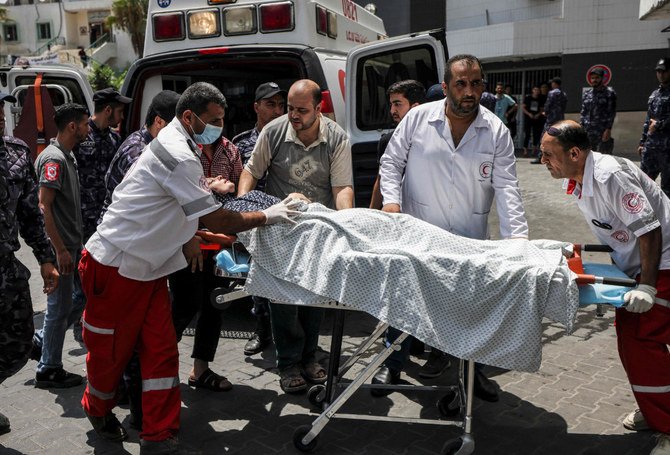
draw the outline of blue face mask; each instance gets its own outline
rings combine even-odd
[[[194,138],[195,142],[202,145],[207,144],[212,144],[222,136],[223,127],[218,127],[207,123],[207,124],[198,117],[197,114],[193,113],[198,120],[206,126],[202,133],[195,133],[192,127],[191,128]]]

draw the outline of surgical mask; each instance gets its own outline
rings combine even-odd
[[[202,133],[195,133],[192,127],[191,128],[194,138],[195,142],[202,145],[207,144],[212,144],[222,136],[223,127],[219,127],[206,123],[199,118],[198,114],[193,113],[197,119],[205,125],[205,128]]]

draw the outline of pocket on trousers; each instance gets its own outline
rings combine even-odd
[[[95,356],[99,359],[105,359],[114,360],[115,322],[105,321],[91,316],[89,311],[85,310],[82,320],[83,329],[82,333],[84,342],[90,354]]]

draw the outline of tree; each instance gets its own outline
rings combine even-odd
[[[130,35],[132,45],[135,52],[141,59],[143,52],[148,4],[148,0],[115,0],[112,4],[112,15],[107,18],[107,24],[111,26],[116,26]]]

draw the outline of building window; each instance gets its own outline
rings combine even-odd
[[[18,41],[17,25],[15,24],[4,24],[4,37],[5,41],[10,42]]]
[[[47,40],[51,39],[51,28],[50,23],[38,23],[37,26],[37,39],[40,40]]]

